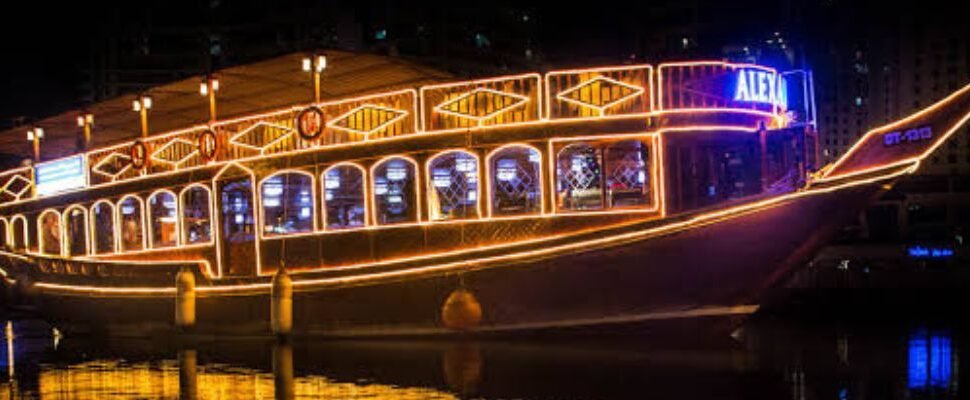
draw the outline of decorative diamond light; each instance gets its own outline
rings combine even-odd
[[[486,88],[478,88],[436,106],[435,110],[441,113],[475,121],[480,125],[486,121],[508,111],[522,106],[529,101],[528,97],[517,94],[504,92]]]
[[[644,88],[603,76],[598,76],[557,94],[557,99],[584,107],[597,110],[601,116],[607,109],[637,97],[644,92]]]
[[[119,176],[126,172],[131,166],[130,157],[124,154],[115,152],[109,155],[101,160],[92,167],[92,171],[102,174],[114,180]],[[123,165],[120,167],[117,165]]]
[[[334,119],[327,124],[329,128],[362,134],[368,136],[384,129],[394,123],[406,117],[408,112],[396,109],[369,104],[365,104],[354,109]]]
[[[152,160],[178,167],[199,153],[196,144],[184,139],[179,138],[169,142],[151,154]]]
[[[0,192],[8,193],[17,199],[21,199],[23,195],[27,193],[33,185],[31,181],[20,175],[13,175],[3,186]]]
[[[229,139],[229,143],[253,150],[259,151],[262,154],[267,149],[287,139],[296,133],[294,129],[281,125],[264,122],[261,121],[235,134]]]

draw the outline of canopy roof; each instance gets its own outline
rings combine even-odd
[[[220,84],[217,100],[219,119],[225,119],[312,101],[312,82],[308,73],[302,71],[301,61],[305,54],[295,53],[268,60],[217,71]],[[376,55],[333,51],[327,51],[328,67],[323,76],[321,97],[325,100],[342,98],[403,88],[410,88],[450,79],[450,74],[402,59]],[[208,122],[208,102],[198,91],[203,77],[196,76],[153,88],[146,93],[154,100],[149,116],[149,133],[155,134]],[[139,115],[132,110],[133,94],[95,104],[87,108],[87,112],[93,113],[95,122],[92,137],[92,144],[95,148],[135,138],[140,135]],[[45,160],[57,158],[77,153],[76,144],[79,131],[76,120],[80,110],[72,110],[33,123],[45,130],[45,138],[41,146],[41,158]],[[28,157],[32,152],[30,143],[26,139],[27,126],[0,132],[0,152]]]

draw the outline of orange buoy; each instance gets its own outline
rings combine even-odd
[[[482,308],[480,304],[473,294],[467,289],[461,288],[454,291],[448,296],[443,305],[441,311],[441,318],[444,326],[450,329],[463,331],[472,329],[476,327],[480,324],[482,316]]]

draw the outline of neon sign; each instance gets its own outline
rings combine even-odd
[[[883,136],[883,142],[884,146],[895,146],[904,143],[911,143],[928,140],[933,137],[933,133],[931,127],[927,126],[904,130],[887,132]]]
[[[87,183],[85,173],[86,169],[83,154],[53,161],[37,164],[35,168],[36,180],[36,190],[38,196],[48,195],[68,190],[86,187]]]
[[[787,109],[787,88],[784,80],[780,75],[775,72],[751,68],[742,68],[737,70],[734,98],[735,101],[759,103],[777,106],[783,109]]]
[[[937,248],[918,246],[913,246],[907,249],[908,255],[913,258],[948,258],[954,256],[954,251],[949,248]]]

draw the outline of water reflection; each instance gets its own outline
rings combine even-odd
[[[348,399],[376,398],[385,399],[598,399],[640,397],[703,399],[910,399],[958,397],[960,344],[966,339],[963,330],[905,326],[854,327],[843,324],[809,324],[770,320],[748,322],[733,340],[657,341],[639,336],[551,338],[475,341],[352,341],[296,340],[291,343],[263,340],[196,341],[118,339],[99,341],[71,337],[63,338],[35,322],[18,320],[6,325],[2,358],[6,378],[0,378],[0,399],[298,399],[303,398]]]
[[[958,361],[957,355],[952,348],[952,340],[949,335],[937,332],[928,332],[924,330],[919,330],[910,337],[908,344],[908,366],[907,387],[912,392],[951,392],[955,394],[957,387],[955,377],[955,372]]]

